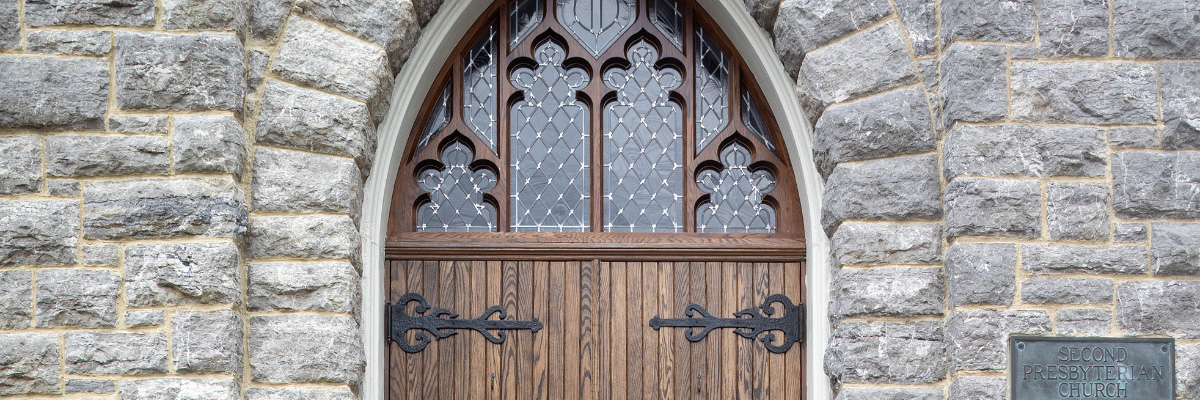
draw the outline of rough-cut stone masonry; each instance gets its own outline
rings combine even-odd
[[[360,290],[362,260],[359,230],[364,180],[373,170],[378,123],[387,114],[393,79],[442,0],[0,0],[0,398],[199,399],[357,399],[365,369]],[[1185,0],[746,0],[747,11],[772,39],[814,130],[811,154],[826,185],[821,225],[834,246],[830,347],[820,357],[839,399],[1001,399],[1007,396],[1005,338],[1012,334],[1103,336],[1172,336],[1178,339],[1178,396],[1200,400],[1200,206],[1200,2]]]

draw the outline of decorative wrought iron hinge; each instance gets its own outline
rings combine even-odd
[[[663,319],[656,316],[649,321],[650,326],[657,330],[661,327],[686,327],[685,336],[690,342],[697,342],[705,337],[713,330],[719,328],[734,328],[736,334],[752,340],[761,335],[758,339],[772,353],[784,353],[790,349],[792,345],[803,341],[804,327],[803,302],[796,306],[783,294],[770,295],[759,307],[751,307],[734,313],[735,318],[726,318],[714,317],[702,307],[693,303],[685,307],[686,318]],[[767,317],[775,314],[774,302],[783,305],[783,315],[776,318]],[[781,345],[772,344],[777,336],[771,331],[781,331],[784,337]],[[698,333],[694,333],[694,328],[704,328]],[[702,316],[696,317],[696,312]]]
[[[422,330],[430,333],[439,340],[457,334],[457,329],[466,329],[478,331],[491,343],[500,344],[506,340],[506,330],[519,330],[526,329],[536,332],[542,328],[542,323],[535,318],[531,321],[504,320],[507,316],[507,311],[503,306],[497,305],[491,306],[481,315],[473,319],[456,319],[459,315],[443,308],[435,308],[426,314],[430,307],[425,298],[416,292],[402,295],[396,304],[387,304],[386,325],[388,339],[397,343],[404,352],[415,353],[422,351],[430,342],[429,336],[424,332],[416,332],[415,337],[416,343],[409,343],[405,338],[406,331],[415,330]],[[408,315],[405,311],[405,306],[411,302],[418,302],[414,312],[422,315]],[[499,320],[487,319],[492,315],[498,313]],[[494,335],[489,331],[499,331]]]

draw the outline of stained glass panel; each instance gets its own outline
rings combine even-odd
[[[493,152],[497,152],[496,136],[497,120],[496,92],[497,92],[496,26],[494,24],[488,28],[468,51],[464,58],[463,86],[463,117],[464,121],[471,131],[485,143]]]
[[[741,115],[743,124],[772,152],[776,152],[776,146],[768,135],[766,125],[759,110],[755,101],[743,82],[741,97]]]
[[[724,53],[702,27],[697,24],[696,29],[697,34],[695,67],[696,81],[695,101],[696,107],[696,152],[703,150],[729,123],[729,72],[728,61]]]
[[[588,73],[582,68],[563,68],[562,63],[566,55],[564,49],[548,40],[536,49],[534,56],[538,64],[535,69],[521,68],[514,70],[510,79],[513,85],[524,93],[524,100],[512,105],[510,112],[511,130],[511,220],[513,231],[553,232],[558,231],[587,231],[589,227],[589,200],[590,196],[589,161],[589,106],[576,100],[575,93],[589,83]]]
[[[510,40],[509,49],[515,49],[520,42],[539,25],[543,17],[542,4],[542,0],[514,0],[510,3],[509,34]]]
[[[696,232],[731,233],[735,232],[754,233],[773,233],[776,229],[776,212],[773,206],[763,202],[763,196],[773,190],[777,184],[775,175],[765,170],[749,171],[751,155],[745,147],[737,143],[733,143],[721,150],[721,160],[724,170],[708,169],[701,170],[697,175],[697,183],[700,189],[710,194],[710,200],[700,205],[696,212]]]
[[[683,16],[678,4],[673,0],[649,0],[649,17],[654,26],[677,48],[682,50],[683,24]]]
[[[679,232],[683,229],[682,212],[682,108],[668,98],[669,92],[682,84],[682,77],[679,71],[669,68],[660,69],[654,68],[660,54],[648,43],[642,40],[627,51],[627,58],[631,65],[628,69],[614,68],[603,74],[606,86],[616,91],[616,101],[609,103],[604,110],[604,211],[605,231],[634,232]]]
[[[418,141],[415,152],[419,152],[444,128],[449,124],[451,116],[450,97],[450,91],[451,85],[447,83],[429,115],[425,123],[420,140]]]
[[[471,170],[469,165],[474,159],[474,153],[467,145],[456,141],[442,150],[441,160],[444,165],[444,169],[426,168],[417,174],[417,186],[430,195],[430,201],[419,205],[417,212],[417,231],[422,232],[496,232],[497,211],[494,205],[484,201],[483,194],[494,187],[497,180],[494,172],[485,168]]]
[[[563,27],[589,51],[593,56],[597,57],[611,46],[633,23],[636,17],[637,11],[635,0],[557,0],[557,19]]]

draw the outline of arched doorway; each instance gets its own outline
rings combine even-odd
[[[592,312],[593,326],[598,330],[605,328],[597,308],[604,306],[596,293],[611,293],[623,290],[622,295],[615,298],[625,300],[626,303],[633,301],[642,306],[638,318],[625,320],[626,335],[640,332],[644,333],[638,338],[632,338],[644,350],[652,338],[654,340],[661,336],[668,336],[675,341],[684,342],[682,330],[656,332],[645,323],[652,317],[646,310],[663,311],[664,316],[682,316],[683,308],[689,301],[705,305],[709,292],[721,294],[722,290],[706,290],[700,297],[688,291],[677,293],[673,288],[668,291],[659,284],[667,270],[673,287],[679,271],[685,271],[687,288],[722,288],[725,281],[754,282],[756,277],[764,283],[761,294],[753,291],[753,284],[749,293],[746,306],[758,305],[748,299],[758,294],[764,297],[777,280],[781,290],[788,283],[784,278],[772,279],[772,271],[782,276],[803,276],[798,262],[805,257],[797,251],[802,251],[804,226],[810,224],[807,220],[815,219],[815,214],[801,219],[798,199],[801,191],[807,194],[812,192],[810,187],[796,188],[791,182],[797,182],[792,174],[811,168],[811,165],[799,165],[792,162],[795,159],[807,159],[788,154],[789,148],[795,148],[796,137],[807,138],[803,128],[789,135],[777,135],[771,137],[774,143],[764,142],[762,137],[756,137],[744,122],[735,124],[740,128],[712,140],[711,147],[698,150],[694,155],[691,147],[704,139],[689,140],[686,147],[690,151],[684,152],[690,159],[684,160],[682,169],[688,175],[682,182],[694,181],[696,176],[705,170],[706,163],[719,163],[721,153],[736,154],[740,146],[752,157],[759,157],[748,163],[744,170],[764,169],[760,165],[750,166],[756,162],[761,163],[768,154],[777,154],[772,160],[773,171],[788,182],[781,186],[792,186],[773,193],[787,198],[793,205],[778,203],[778,199],[769,204],[779,209],[784,218],[795,218],[792,223],[781,222],[776,225],[782,228],[775,234],[719,235],[709,237],[706,243],[702,233],[697,233],[701,227],[696,225],[695,214],[706,201],[711,202],[711,198],[703,198],[703,193],[679,194],[686,199],[676,224],[670,225],[675,233],[618,234],[612,231],[613,220],[605,220],[604,206],[599,200],[603,196],[603,175],[598,170],[586,173],[595,178],[590,180],[596,195],[587,198],[590,212],[575,229],[592,232],[586,234],[546,234],[520,237],[522,227],[513,217],[504,215],[507,212],[516,214],[518,210],[511,204],[519,200],[520,195],[510,196],[504,190],[519,191],[511,182],[504,182],[503,177],[515,174],[507,168],[516,168],[516,161],[509,162],[503,133],[494,144],[479,136],[463,119],[460,119],[462,110],[452,112],[449,119],[458,121],[448,123],[446,128],[423,139],[424,127],[430,125],[424,120],[429,115],[438,115],[435,111],[441,93],[448,93],[452,103],[461,102],[462,79],[445,74],[449,67],[437,72],[427,69],[426,75],[436,75],[426,87],[431,89],[431,100],[424,102],[418,114],[422,120],[410,120],[403,123],[412,133],[406,146],[395,147],[398,149],[407,149],[401,154],[389,158],[387,154],[379,159],[394,161],[386,174],[394,175],[400,170],[393,197],[394,204],[390,204],[393,229],[389,230],[387,238],[378,238],[393,242],[390,244],[389,257],[396,262],[387,265],[402,274],[424,277],[428,275],[440,278],[444,276],[482,277],[482,292],[473,288],[480,283],[474,280],[440,279],[437,282],[445,282],[445,290],[441,283],[430,289],[442,289],[441,292],[461,294],[461,293],[479,293],[485,305],[504,304],[506,296],[503,293],[495,299],[489,299],[490,292],[486,288],[495,282],[503,289],[507,275],[514,278],[512,292],[532,294],[529,299],[539,299],[539,287],[556,292],[545,304],[545,307],[555,309],[555,298],[563,298],[565,312],[554,322],[554,318],[539,318],[547,323],[546,330],[526,339],[527,346],[529,342],[539,342],[538,337],[544,335],[551,348],[559,346],[555,340],[567,343],[562,353],[571,356],[578,353],[569,343],[577,338],[579,331],[587,329],[588,325],[575,325],[587,318],[586,312]],[[612,86],[594,85],[602,80],[601,74],[613,69],[631,70],[636,63],[628,61],[635,56],[632,51],[638,47],[638,43],[647,43],[658,53],[653,56],[661,57],[650,64],[656,67],[684,69],[683,76],[687,77],[693,60],[680,48],[671,51],[673,44],[660,37],[648,37],[645,34],[656,29],[649,23],[631,29],[611,40],[613,44],[609,50],[590,51],[568,36],[569,33],[549,29],[535,30],[526,39],[526,49],[524,53],[514,53],[514,59],[524,57],[526,59],[513,62],[516,66],[508,69],[508,72],[523,68],[533,72],[539,66],[556,65],[554,56],[537,59],[539,49],[543,56],[547,49],[568,53],[558,59],[556,66],[567,70],[575,66],[591,77],[592,86],[582,85],[588,88],[602,88],[589,93],[586,88],[579,99],[593,117],[590,126],[595,126],[598,132],[604,118],[602,105],[613,101],[611,93],[616,90]],[[503,188],[492,193],[491,196],[481,196],[469,209],[487,211],[479,214],[495,213],[495,225],[484,224],[483,230],[498,230],[502,232],[494,234],[461,234],[461,233],[433,235],[425,231],[426,235],[395,236],[402,232],[423,230],[417,224],[423,205],[426,213],[429,209],[429,190],[402,188],[403,184],[414,185],[422,171],[439,171],[442,174],[451,173],[451,165],[461,165],[459,171],[467,171],[493,184],[489,190]],[[586,381],[590,371],[592,382],[598,392],[606,384],[598,379],[600,375],[628,379],[639,374],[614,375],[611,369],[589,371],[585,366],[568,366],[562,376],[564,385],[573,386],[575,381],[581,386],[589,385]],[[494,26],[486,22],[478,24],[459,42],[458,50],[449,56],[449,61],[442,65],[463,67],[465,62],[454,60],[470,46],[477,44],[485,29],[504,31],[505,22],[492,20],[491,23],[500,23]],[[462,318],[473,317],[483,311],[473,299],[463,299],[464,296],[437,297],[437,301],[430,301],[433,306],[442,306],[464,314]],[[713,334],[711,338],[694,346],[700,349],[702,364],[709,365],[709,360],[721,360],[720,346],[718,343],[712,350],[702,344],[724,340],[715,338],[728,335],[735,349],[739,340],[751,347],[757,343],[746,339],[733,339],[736,336],[727,330]],[[750,79],[746,85],[750,101],[764,105],[761,107],[764,114],[770,113],[775,102],[764,100],[764,93],[758,93],[757,83],[763,80],[760,78],[755,82],[753,69],[762,67],[744,63],[747,79]],[[707,382],[710,378],[719,383],[721,378],[710,377],[708,372],[699,373],[699,381],[695,373],[673,376],[670,385],[684,385],[690,389],[715,387]],[[519,372],[538,376],[538,368],[546,368],[541,374],[547,378],[558,378],[552,374],[559,365],[551,362],[541,367],[534,361],[523,363],[519,360],[523,357],[533,360],[540,356],[536,354],[517,355],[516,366],[528,364],[534,371],[525,371],[522,367]],[[479,334],[464,333],[442,342],[435,341],[430,347],[456,340],[486,343]],[[521,295],[509,304],[516,314],[522,314],[523,307],[536,311],[538,300],[532,300],[522,305]],[[522,336],[528,332],[517,333],[503,345],[487,345],[484,348],[501,348],[520,346]],[[394,112],[381,130],[384,135],[383,148],[389,147],[386,143],[388,132],[397,127]],[[466,377],[473,373],[470,364],[455,364],[450,370]],[[524,381],[518,378],[505,378],[502,373],[494,379],[500,380],[500,383],[486,385],[488,389],[494,386],[513,385],[509,383]],[[588,151],[596,156],[591,158],[599,165],[604,153],[601,141]],[[648,390],[654,386],[662,386],[662,379],[639,379],[639,385]],[[684,98],[675,100],[690,109],[695,100],[690,93],[674,93]],[[464,349],[446,350],[440,347],[438,352],[450,352],[435,359],[454,359]],[[540,230],[549,226],[561,229],[564,225],[560,220],[544,226],[534,225],[525,230]],[[645,363],[639,372],[663,366],[663,356],[655,360],[653,365]],[[733,302],[728,311],[720,306],[713,307],[722,314],[732,314],[733,308],[747,308]],[[719,39],[732,59],[736,54],[728,39]],[[514,97],[510,103],[502,104],[499,110],[530,99]],[[554,336],[546,333],[556,328],[564,330],[564,336],[554,340]],[[625,283],[624,289],[610,286],[614,276]],[[730,93],[739,93],[742,81],[733,81]],[[364,227],[368,246],[376,244],[370,237],[371,227]],[[372,345],[370,319],[367,320],[367,344]],[[770,378],[770,361],[766,357],[762,368]],[[446,162],[453,157],[463,158],[469,161],[458,164]],[[776,387],[777,394],[782,391],[799,393],[799,389],[783,390],[786,386]],[[496,7],[483,12],[485,20],[495,13]],[[617,61],[606,63],[606,58],[624,57],[625,63]],[[512,128],[513,131],[520,131],[520,128],[501,122],[502,128]],[[746,275],[743,279],[738,262],[744,262]],[[556,353],[545,353],[544,359],[557,359]],[[718,27],[721,25],[706,18],[704,24]],[[372,273],[366,277],[369,297]],[[497,67],[502,77],[508,73],[505,67]],[[668,300],[659,295],[670,294],[679,298]],[[778,144],[780,146],[772,153],[768,144]],[[737,294],[738,284],[726,285]],[[526,313],[515,318],[535,317],[536,315]],[[695,122],[689,117],[683,125],[688,126]],[[465,230],[472,230],[471,224],[459,226]],[[627,357],[632,353],[626,353],[626,365],[634,365]],[[465,349],[469,353],[476,349],[468,344]],[[777,372],[782,377],[788,376],[782,368]],[[652,292],[646,289],[656,289],[651,297],[641,297]],[[404,104],[406,100],[393,100],[393,104]],[[696,33],[689,28],[684,38]],[[598,354],[607,351],[611,355],[611,350],[592,350]],[[704,276],[705,278],[692,282],[694,276]],[[767,88],[766,91],[778,92],[780,88]],[[789,130],[796,131],[794,118]],[[410,290],[402,285],[397,286],[403,288],[398,294]],[[570,243],[571,247],[563,250],[563,243]],[[615,332],[610,324],[606,330],[609,333]],[[765,378],[761,384],[772,388]],[[730,170],[723,166],[709,169]],[[370,304],[363,309],[371,314]],[[716,371],[724,368],[719,365],[711,369]],[[637,289],[631,298],[629,289]],[[708,159],[701,159],[701,153],[707,154]],[[563,291],[563,297],[558,297],[558,289]],[[489,273],[498,275],[497,279],[492,279]],[[656,282],[653,286],[645,286],[647,282]],[[553,19],[553,13],[547,13],[548,19]],[[775,117],[764,121],[775,123]],[[572,276],[578,277],[578,281],[572,283]],[[689,371],[705,369],[689,367]],[[733,104],[734,113],[740,104]],[[461,250],[470,247],[470,254]],[[419,283],[423,288],[428,286],[426,282]],[[547,382],[557,382],[557,379],[546,379]],[[804,286],[795,285],[797,292]],[[585,310],[583,316],[574,313]],[[642,17],[648,12],[641,8]],[[690,129],[686,133],[691,136],[694,132]],[[593,301],[593,305],[584,304],[586,301]],[[690,38],[682,46],[689,46]],[[675,58],[661,63],[661,59]],[[407,101],[421,103],[421,99]],[[798,302],[800,295],[792,295]],[[499,95],[504,101],[507,94]],[[368,258],[371,256],[371,250],[367,250]],[[716,350],[711,357],[706,354]],[[423,357],[422,352],[413,357]],[[742,99],[734,99],[735,103],[741,102]],[[601,281],[608,278],[608,285]],[[605,98],[605,90],[611,94]],[[480,275],[472,271],[482,270]],[[727,295],[722,298],[738,298]],[[661,57],[662,54],[671,54],[671,56]],[[637,276],[630,273],[636,269]],[[557,44],[561,49],[552,49]],[[580,303],[571,303],[573,298]],[[798,354],[799,348],[791,351]],[[597,363],[602,362],[597,354]],[[771,265],[771,261],[782,261]],[[488,382],[492,377],[485,375]],[[753,261],[762,262],[756,266]],[[630,281],[637,284],[630,287]],[[699,274],[693,274],[692,271],[699,271]],[[753,386],[755,383],[740,386]],[[770,93],[778,97],[779,93]],[[685,240],[688,237],[696,241]],[[441,347],[453,348],[453,345]],[[786,364],[780,356],[780,362]],[[640,387],[637,393],[643,393]],[[369,259],[367,265],[373,264]],[[648,305],[653,299],[652,307]],[[629,348],[628,339],[625,344]],[[553,7],[549,4],[545,8]],[[510,133],[514,137],[519,135]]]

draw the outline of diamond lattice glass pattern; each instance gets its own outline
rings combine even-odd
[[[648,43],[642,40],[627,51],[627,58],[631,65],[628,69],[612,68],[604,74],[605,85],[616,91],[616,101],[609,103],[604,110],[604,218],[606,231],[633,232],[679,232],[683,229],[682,216],[682,111],[680,106],[668,99],[669,92],[682,84],[682,77],[679,71],[669,68],[660,69],[654,68],[660,54]]]
[[[677,48],[682,50],[683,23],[683,16],[678,4],[673,0],[649,0],[649,19],[670,42]]]
[[[696,212],[696,232],[732,233],[736,232],[753,233],[773,233],[776,229],[776,211],[771,205],[763,202],[763,196],[775,188],[777,179],[771,172],[763,170],[749,171],[749,165],[751,158],[750,152],[738,143],[733,143],[721,150],[721,160],[725,169],[719,171],[715,169],[703,169],[697,175],[697,183],[700,189],[710,194],[710,200],[700,205]]]
[[[746,88],[745,82],[743,83],[741,97],[741,111],[743,124],[772,152],[776,152],[776,146],[767,134],[766,125],[754,99]]]
[[[466,54],[464,58],[463,87],[463,117],[464,121],[471,131],[485,143],[493,152],[497,152],[496,136],[497,118],[497,109],[495,97],[497,90],[496,27],[492,24],[481,36]]]
[[[697,24],[696,59],[695,63],[696,85],[695,98],[696,108],[696,152],[703,150],[729,123],[729,76],[728,61],[724,53],[702,27]]]
[[[439,97],[425,123],[422,135],[416,146],[416,152],[419,152],[426,147],[435,136],[444,128],[449,124],[451,116],[450,97],[450,92],[451,86],[447,83]]]
[[[542,5],[542,0],[513,0],[510,4],[510,26],[509,34],[510,38],[509,49],[515,49],[526,36],[533,31],[534,28],[539,25],[543,18]]]
[[[497,180],[494,172],[485,168],[470,170],[470,164],[474,159],[474,152],[463,143],[456,141],[442,150],[443,169],[427,168],[417,174],[417,187],[430,194],[430,201],[419,205],[417,212],[417,231],[422,232],[496,232],[497,210],[493,204],[483,201],[483,194],[494,187]]]
[[[631,27],[636,17],[637,11],[635,0],[557,0],[557,19],[563,27],[587,49],[596,58],[606,50],[627,30]]]
[[[589,227],[589,200],[590,196],[589,161],[589,106],[576,100],[575,92],[586,86],[589,80],[587,72],[581,68],[565,69],[562,64],[566,54],[563,48],[549,41],[538,47],[533,55],[538,63],[536,69],[520,68],[514,71],[510,79],[513,85],[524,93],[524,100],[513,105],[510,110],[511,152],[511,221],[513,231],[551,232],[556,231],[587,231]]]

